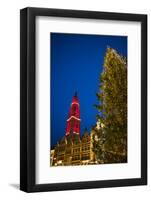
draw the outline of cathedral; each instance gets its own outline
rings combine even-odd
[[[78,165],[95,164],[97,163],[95,155],[93,151],[93,139],[95,132],[95,128],[93,129],[92,130],[90,134],[88,132],[86,128],[82,136],[80,136],[80,125],[81,121],[80,116],[80,106],[77,94],[76,92],[73,97],[67,121],[65,136],[56,144],[55,148],[51,150],[50,155],[50,166],[57,166]]]

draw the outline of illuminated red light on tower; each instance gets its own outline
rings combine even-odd
[[[72,101],[70,109],[68,118],[67,120],[66,135],[73,134],[78,134],[79,136],[80,132],[80,120],[81,122],[80,115],[80,108],[79,101],[77,95],[77,93],[75,93],[75,94]]]

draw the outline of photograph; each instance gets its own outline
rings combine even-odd
[[[21,21],[20,36],[20,110],[20,190],[27,192],[36,192],[70,190],[147,185],[147,15],[143,14],[78,10],[28,7],[21,10],[20,17]]]
[[[64,166],[93,165],[124,163],[128,163],[128,147],[127,140],[128,136],[127,125],[127,82],[128,60],[127,43],[128,37],[119,35],[102,35],[88,34],[66,33],[61,33],[51,32],[50,35],[50,155],[50,167]]]

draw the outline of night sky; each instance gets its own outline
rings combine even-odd
[[[92,126],[96,124],[96,117],[97,111],[93,105],[98,103],[97,99],[96,94],[99,90],[99,76],[102,71],[103,67],[105,53],[108,46],[117,50],[118,53],[127,56],[127,36],[112,36],[96,35],[76,34],[50,33],[50,43],[51,53],[50,57],[51,77],[51,98],[51,124],[50,128],[51,132],[51,148],[65,135],[66,126],[66,122],[68,115],[72,99],[76,90],[79,99],[80,105],[81,127],[81,131],[80,135],[83,135],[84,129],[87,128],[89,132]]]

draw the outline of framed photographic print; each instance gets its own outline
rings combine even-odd
[[[84,11],[40,8],[26,8],[21,10],[20,15],[20,189],[27,192],[32,192],[62,190],[128,186],[137,185],[147,185],[147,16],[140,14],[130,14]]]

